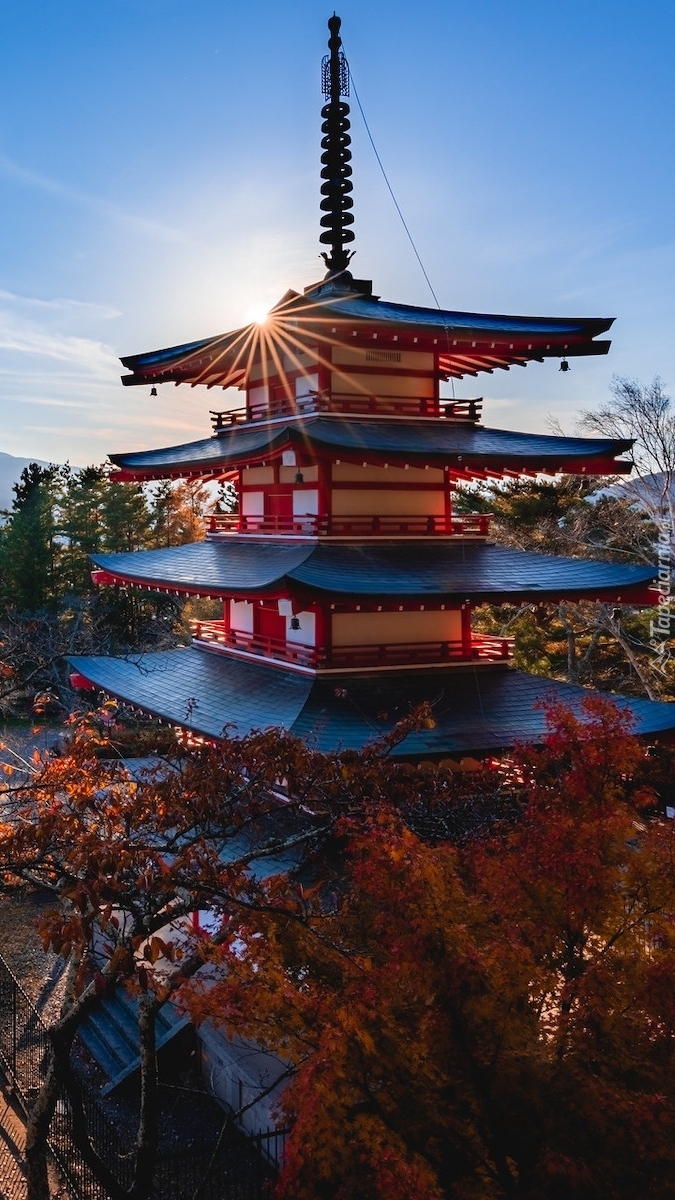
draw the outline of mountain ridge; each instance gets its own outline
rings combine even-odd
[[[14,498],[13,485],[19,481],[23,469],[32,463],[36,463],[44,468],[51,464],[47,461],[36,458],[27,458],[14,456],[0,450],[0,511],[10,509]]]

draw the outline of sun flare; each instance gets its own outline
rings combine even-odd
[[[251,306],[248,310],[246,316],[249,323],[260,325],[265,325],[269,317],[269,309],[264,304],[260,303]]]

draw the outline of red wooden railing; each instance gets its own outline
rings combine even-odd
[[[191,628],[195,641],[242,651],[267,658],[276,659],[309,667],[316,667],[316,652],[314,647],[236,630],[228,630],[222,621],[192,621]]]
[[[384,644],[334,647],[328,654],[323,649],[236,630],[227,630],[222,622],[215,621],[205,622],[196,621],[191,624],[195,642],[256,655],[263,658],[286,662],[313,669],[350,668],[380,666],[400,666],[441,663],[453,661],[497,661],[511,658],[513,649],[513,639],[477,633],[472,635],[470,655],[466,655],[461,640],[452,640],[421,643],[388,643]]]
[[[214,514],[207,518],[207,533],[215,535],[249,533],[256,534],[300,535],[309,536],[430,536],[485,537],[489,535],[491,514],[472,513],[449,517],[406,515],[332,517],[326,516],[247,516],[240,514]]]
[[[451,420],[476,422],[480,419],[482,399],[461,401],[440,401],[431,397],[384,397],[364,394],[342,393],[321,394],[312,392],[300,397],[270,400],[263,406],[249,406],[239,409],[220,411],[209,410],[215,434],[224,431],[235,424],[319,413],[337,413],[351,415],[378,415],[412,417],[444,417]]]

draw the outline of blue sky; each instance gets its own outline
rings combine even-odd
[[[275,0],[2,0],[0,10],[0,378],[0,451],[83,465],[102,461],[110,451],[178,443],[207,434],[214,393],[165,386],[153,401],[147,389],[122,389],[118,357],[218,333],[246,322],[292,287],[299,289],[322,275],[318,239],[320,106],[319,68],[333,5]],[[457,395],[485,394],[488,424],[543,430],[551,413],[571,431],[577,411],[604,402],[613,372],[650,380],[658,372],[675,391],[674,75],[675,5],[657,2],[475,0],[471,5],[418,0],[415,4],[346,0],[338,6],[347,57],[376,145],[442,306],[503,313],[617,316],[607,359],[575,360],[566,375],[552,361],[460,383]],[[382,298],[416,304],[434,303],[385,187],[352,96],[356,273],[371,279]]]

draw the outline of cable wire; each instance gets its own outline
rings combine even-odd
[[[372,149],[390,195],[409,241],[437,308],[444,317],[443,322],[449,351],[449,332],[444,313],[406,221],[389,180],[372,135],[356,86],[350,66],[349,71],[349,79]],[[475,661],[472,665],[472,672],[475,684],[481,722],[484,732],[488,729],[480,683],[479,674]],[[455,399],[454,377],[451,376],[452,395]],[[466,551],[465,545],[462,540],[462,553],[464,559]]]
[[[441,306],[424,265],[390,183],[383,164],[377,149],[361,103],[359,95],[350,68],[350,81],[369,140],[386,185],[409,241],[437,307],[441,311]]]

